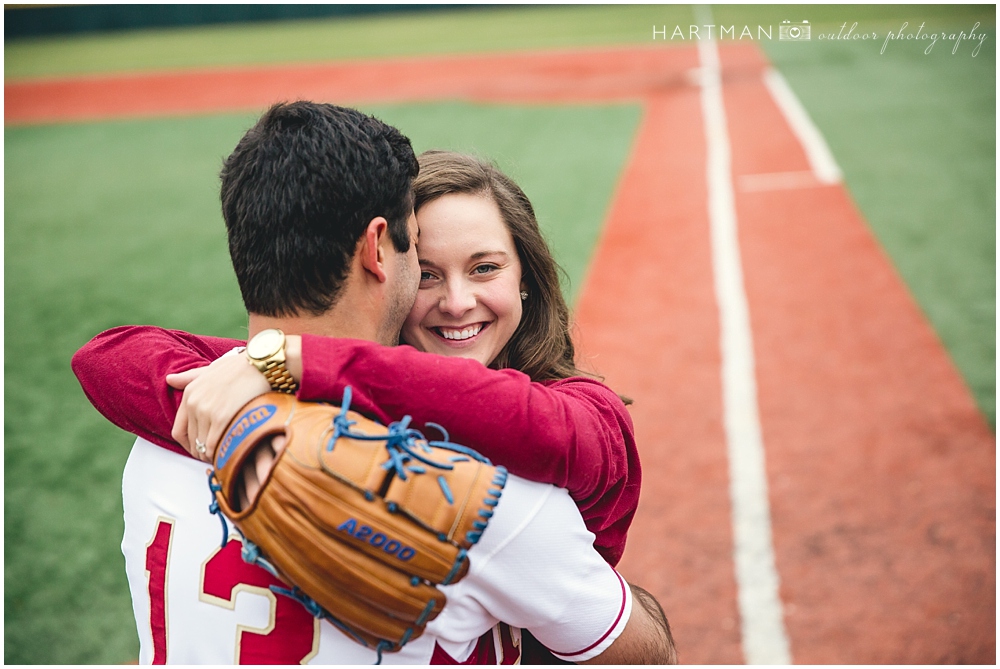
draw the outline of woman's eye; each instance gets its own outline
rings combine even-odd
[[[431,280],[435,278],[433,274],[429,272],[425,271],[422,271],[420,275],[420,281],[422,282]]]
[[[476,274],[482,275],[490,273],[498,269],[497,265],[487,264],[477,265],[473,270],[473,273]]]

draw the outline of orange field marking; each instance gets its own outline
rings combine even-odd
[[[262,109],[277,101],[300,99],[332,101],[342,104],[410,102],[456,98],[475,101],[551,103],[639,100],[648,91],[674,87],[684,82],[684,71],[675,64],[685,57],[675,48],[628,48],[470,56],[421,57],[311,65],[298,65],[98,76],[5,83],[5,121],[9,124],[82,121],[112,118],[199,114]]]
[[[838,186],[736,193],[746,285],[753,325],[761,417],[766,447],[776,553],[794,658],[799,663],[991,663],[995,662],[995,440],[953,363],[844,189]],[[804,155],[759,77],[732,77],[726,84],[726,99],[736,176],[808,169]],[[724,66],[743,72],[766,65],[757,49],[723,49]]]
[[[744,176],[807,173],[808,161],[762,84],[763,56],[752,44],[721,48],[741,249],[752,327],[777,563],[793,659],[800,663],[994,662],[995,658],[995,441],[943,347],[841,186],[822,186],[800,179],[784,190],[778,180]],[[621,570],[629,579],[650,589],[666,607],[685,663],[741,663],[725,439],[722,422],[718,311],[713,290],[705,173],[705,147],[693,48],[619,48],[496,55],[391,59],[335,64],[240,68],[6,83],[5,118],[8,125],[258,110],[278,100],[304,98],[351,104],[453,99],[526,103],[643,102],[643,119],[577,306],[581,351],[614,388],[637,399],[632,410],[644,465],[643,495]]]

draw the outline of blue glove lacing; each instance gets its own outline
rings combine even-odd
[[[442,434],[444,440],[428,441],[420,431],[409,427],[411,416],[407,415],[402,420],[389,424],[386,435],[370,435],[350,430],[356,422],[349,420],[347,414],[352,400],[352,389],[348,385],[344,391],[340,413],[332,419],[333,431],[326,445],[326,451],[332,451],[338,439],[342,437],[364,441],[385,441],[388,459],[381,467],[406,481],[407,473],[424,474],[427,470],[418,463],[440,470],[453,470],[453,464],[473,459],[488,464],[492,463],[473,449],[450,441],[448,432],[439,424],[427,422],[427,426],[436,429]],[[273,585],[269,588],[272,592],[297,600],[314,617],[328,621],[363,646],[370,647],[368,643],[296,586],[289,589]],[[240,532],[243,546],[241,553],[244,562],[258,565],[279,579],[277,569],[262,556],[258,547]],[[214,471],[210,471],[208,477],[212,500],[209,511],[219,516],[222,526],[222,547],[228,543],[229,528],[215,495],[222,490]],[[445,463],[430,459],[431,446],[452,451],[458,454]],[[444,477],[439,476],[438,481],[442,494],[450,505],[455,502]],[[382,640],[375,647],[377,658],[376,664],[380,664],[383,652],[394,647],[389,641]],[[415,623],[418,627],[425,622],[436,603],[431,599]],[[465,550],[461,549],[451,574],[445,578],[443,585],[449,582],[467,555]],[[477,542],[486,524],[478,521],[475,525],[478,532],[469,531],[467,539]],[[498,467],[498,475],[493,482],[502,488],[506,480],[506,470]],[[494,499],[485,500],[487,505],[494,506],[501,493],[499,489],[487,491]],[[411,627],[398,642],[400,648],[409,641],[413,631]],[[390,512],[397,512],[397,506],[390,501],[387,505]],[[363,493],[369,501],[374,500],[374,494],[367,490]],[[479,512],[487,522],[492,512]],[[334,472],[327,470],[339,479],[344,480]],[[446,541],[447,537],[439,535],[439,540]],[[415,577],[415,585],[421,581]]]

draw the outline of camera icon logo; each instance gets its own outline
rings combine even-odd
[[[800,23],[792,23],[786,20],[779,27],[779,40],[790,41],[806,41],[811,39],[811,27],[806,19]]]

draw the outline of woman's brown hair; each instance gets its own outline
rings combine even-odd
[[[569,330],[569,311],[560,288],[558,267],[540,231],[532,205],[523,191],[494,165],[476,157],[455,152],[432,150],[418,156],[420,171],[414,182],[415,210],[419,211],[422,206],[445,195],[463,193],[488,197],[497,205],[503,221],[513,238],[522,268],[522,285],[527,292],[520,323],[509,341],[489,366],[494,369],[511,368],[524,372],[534,381],[553,380],[582,375],[593,376],[580,371],[574,363],[575,352]]]

